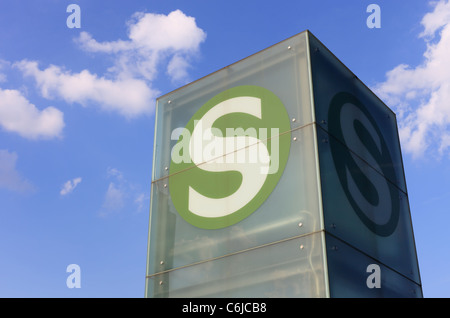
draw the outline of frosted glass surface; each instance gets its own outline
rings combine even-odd
[[[314,142],[315,138],[314,124],[294,130],[289,134],[285,134],[279,137],[291,139],[291,147],[285,170],[275,189],[261,206],[248,217],[236,224],[220,229],[212,230],[199,228],[185,221],[176,210],[171,199],[169,188],[171,182],[177,182],[178,178],[189,177],[190,170],[153,182],[150,222],[150,236],[148,264],[148,275],[174,268],[217,257],[280,240],[317,231],[322,228],[321,214],[319,208],[318,181],[315,146]],[[215,184],[214,177],[210,184]]]
[[[148,297],[255,297],[327,297],[326,281],[324,277],[323,238],[323,232],[320,232],[264,246],[178,269],[152,276],[147,278],[147,293]]]
[[[291,120],[291,129],[295,129],[313,122],[311,103],[309,73],[307,59],[306,33],[301,33],[286,40],[209,75],[161,97],[157,100],[153,180],[169,175],[169,170],[171,150],[178,140],[175,129],[184,128],[190,119],[202,105],[218,94],[231,88],[243,85],[252,85],[264,88],[270,91],[278,97],[284,105]]]

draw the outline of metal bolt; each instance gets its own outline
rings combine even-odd
[[[338,249],[338,247],[337,246],[333,246],[332,249],[332,250],[337,251]]]
[[[160,264],[163,265],[164,263],[164,261],[160,261]]]
[[[322,120],[321,123],[322,124],[326,124],[327,123],[326,120]]]
[[[171,104],[172,101],[170,100],[168,100],[168,104]]]
[[[167,165],[164,169],[167,171],[168,169]]]
[[[294,136],[293,141],[296,141],[297,139],[297,137],[295,137]]]
[[[291,48],[291,46],[288,46],[288,50],[292,49]]]
[[[292,118],[292,122],[295,122],[296,120],[296,118]]]
[[[163,281],[159,281],[159,285],[162,285],[163,283]]]
[[[303,225],[303,223],[301,222],[297,225],[300,227],[304,226]]]
[[[304,249],[304,245],[300,245],[300,249]]]
[[[164,188],[167,188],[167,184],[164,184]]]

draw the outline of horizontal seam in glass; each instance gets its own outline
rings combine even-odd
[[[377,259],[373,257],[346,241],[342,240],[342,239],[326,230],[324,230],[325,234],[330,236],[346,245],[350,247],[356,251],[362,254],[378,263],[383,265],[385,267],[408,280],[415,284],[422,287],[421,283],[418,283],[400,272],[389,266]]]
[[[286,135],[299,130],[315,124],[315,122],[313,122],[294,128],[288,131],[283,132],[279,134],[266,139],[262,140],[257,143],[249,145],[246,146],[242,148],[240,148],[232,152],[223,154],[223,155],[213,158],[209,160],[180,171],[177,172],[172,174],[169,174],[158,179],[152,181],[152,184],[168,178],[175,175],[179,174],[194,168],[211,161],[211,162],[216,160],[219,158],[224,157],[233,153],[237,153],[237,152],[250,147],[258,144],[258,143],[268,141],[274,138],[275,138]]]
[[[193,263],[178,267],[155,273],[150,275],[146,275],[146,279],[163,274],[174,271],[178,269],[181,269],[213,261],[231,256],[240,254],[261,248],[278,244],[292,240],[320,233],[325,231],[323,229],[315,231],[287,238],[277,241],[249,248],[231,253],[212,258]]]
[[[350,148],[344,143],[328,131],[319,125],[319,124],[315,123],[317,127],[327,134],[329,136],[333,138],[333,139],[344,147],[369,167],[375,172],[378,174],[393,186],[401,192],[407,196],[408,196],[407,192],[406,192],[397,185],[394,181],[387,178],[386,177],[383,173],[375,168],[366,160]],[[402,167],[402,171],[404,172],[404,170]],[[319,158],[320,160],[320,155]]]

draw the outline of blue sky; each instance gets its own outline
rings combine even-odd
[[[145,271],[153,145],[155,98],[302,31],[308,29],[397,113],[411,210],[424,293],[424,297],[450,297],[450,249],[449,245],[450,165],[450,7],[449,1],[326,0],[316,1],[192,0],[188,1],[19,0],[0,1],[0,297],[144,297]],[[77,263],[81,269],[81,288],[68,289],[66,266]],[[69,28],[66,23],[68,4],[77,3],[81,9],[81,28]],[[372,3],[379,4],[381,11],[381,28],[368,28],[366,7]]]

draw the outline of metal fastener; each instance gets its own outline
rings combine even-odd
[[[164,188],[167,188],[167,184],[164,184]]]
[[[300,227],[304,226],[303,225],[303,223],[301,222],[297,225]]]
[[[293,141],[296,141],[297,139],[297,137],[293,137]]]
[[[159,285],[162,285],[163,283],[163,281],[159,281]]]
[[[288,46],[288,50],[292,49],[291,48],[291,46]]]
[[[296,120],[296,118],[292,118],[292,122],[295,122]]]
[[[300,249],[304,249],[304,245],[300,245]]]

